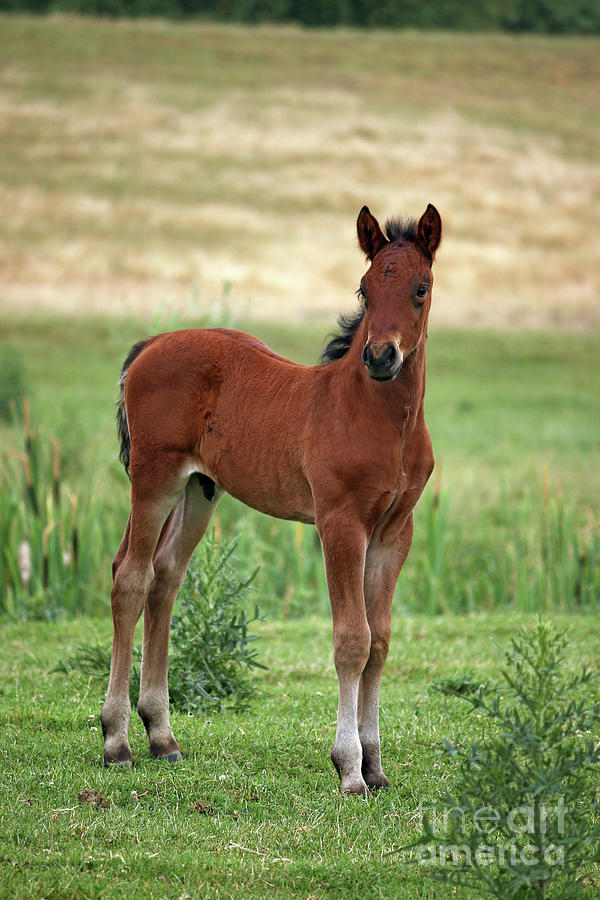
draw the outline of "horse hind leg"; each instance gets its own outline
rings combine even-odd
[[[181,751],[171,729],[169,714],[168,655],[171,615],[176,598],[185,576],[191,555],[206,530],[221,493],[219,489],[207,490],[206,481],[192,476],[163,529],[153,560],[155,575],[146,600],[144,612],[143,654],[140,693],[137,709],[147,732],[152,756],[172,762],[181,760]]]
[[[126,531],[113,563],[113,583],[111,593],[111,603],[114,631],[109,686],[100,719],[104,737],[104,764],[117,763],[132,765],[132,756],[128,738],[128,729],[131,711],[129,692],[129,682],[134,629],[141,613],[154,576],[152,558],[164,523],[178,495],[176,480],[170,472],[154,473],[148,484],[170,484],[174,489],[170,492],[164,489],[160,495],[151,490],[142,491],[134,485],[132,489],[132,507]]]

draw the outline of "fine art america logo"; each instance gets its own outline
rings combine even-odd
[[[564,865],[564,845],[559,841],[565,830],[564,825],[567,808],[561,797],[556,806],[549,810],[545,805],[520,806],[502,814],[493,807],[486,806],[466,812],[459,807],[419,805],[421,829],[432,836],[432,841],[418,848],[417,861],[421,866],[434,866],[457,865],[479,867],[495,863],[502,867],[513,867],[519,863],[530,866],[539,865],[542,859],[547,866]],[[549,829],[554,839],[547,843],[543,840]],[[527,841],[527,835],[536,835],[536,844]],[[443,836],[450,836],[454,843],[443,843]],[[467,836],[478,834],[478,840],[469,842]],[[490,843],[481,842],[484,835],[490,837]],[[460,842],[461,834],[465,840]]]

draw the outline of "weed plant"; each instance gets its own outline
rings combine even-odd
[[[507,652],[500,684],[477,684],[471,677],[439,683],[438,689],[467,703],[476,716],[468,721],[479,735],[473,742],[444,740],[442,753],[449,761],[451,787],[443,794],[432,815],[424,815],[418,858],[424,869],[447,883],[470,888],[500,899],[537,900],[591,896],[592,881],[585,881],[590,863],[600,861],[600,818],[595,786],[600,760],[600,704],[588,700],[592,683],[598,676],[584,667],[574,675],[565,670],[570,648],[566,633],[539,619],[536,629],[520,632]]]
[[[234,563],[235,541],[219,546],[213,530],[201,543],[196,551],[180,593],[172,620],[169,663],[169,700],[175,709],[185,712],[205,712],[210,708],[245,708],[255,689],[251,674],[253,668],[266,668],[257,660],[257,651],[252,645],[258,636],[249,632],[249,625],[263,618],[257,605],[251,618],[247,615],[248,597],[256,571],[246,578],[239,578]],[[79,642],[69,659],[61,663],[55,670],[66,674],[78,670],[104,681],[108,680],[111,657],[110,644]],[[139,695],[142,660],[141,646],[134,646],[130,690],[132,703],[136,703]]]

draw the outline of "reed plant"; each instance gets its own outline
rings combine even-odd
[[[395,604],[407,612],[437,615],[452,612],[489,611],[507,606],[525,612],[591,610],[600,603],[600,524],[591,510],[579,511],[565,498],[560,481],[554,484],[545,468],[540,487],[533,487],[516,500],[510,491],[502,490],[494,504],[478,511],[477,519],[464,516],[461,505],[443,483],[441,472],[433,481],[415,511],[415,535],[412,549],[399,579]],[[238,504],[225,500],[215,518],[217,531],[227,537],[239,536],[238,556],[247,566],[260,565],[255,583],[264,605],[286,619],[310,613],[327,612],[329,606],[319,537],[313,526],[278,521],[241,508]]]
[[[239,504],[224,504],[215,520],[215,530],[231,539],[234,535],[238,540],[238,558],[243,560],[245,566],[259,566],[255,583],[264,607],[274,611],[282,618],[297,618],[309,613],[322,612],[327,613],[329,604],[320,541],[315,526],[278,520],[247,510],[241,516]]]
[[[409,611],[430,613],[486,611],[508,605],[523,612],[542,612],[548,610],[590,610],[600,603],[600,521],[595,518],[592,509],[582,516],[564,497],[560,481],[555,486],[544,469],[542,488],[529,491],[517,501],[505,491],[492,508],[480,511],[476,523],[461,516],[460,509],[453,509],[450,493],[438,481],[427,491],[415,516],[415,541],[398,586],[398,602]]]
[[[76,491],[64,481],[62,474],[61,449],[58,439],[32,426],[29,402],[24,400],[20,449],[9,451],[2,458],[0,472],[0,612],[21,618],[51,619],[83,613],[98,613],[108,607],[104,573],[109,571],[111,556],[118,540],[114,517],[107,515],[106,504],[88,484],[80,485]]]
[[[13,343],[5,342],[0,347],[0,421],[10,422],[15,418],[23,403],[26,393],[26,371],[25,362],[20,348]]]

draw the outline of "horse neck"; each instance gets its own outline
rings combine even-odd
[[[384,410],[389,419],[405,434],[414,428],[423,412],[425,389],[426,347],[426,330],[416,350],[406,360],[394,381],[384,385],[378,384],[369,378],[361,358],[362,351],[367,337],[360,328],[348,352],[342,361],[360,382],[360,387],[354,382],[354,389],[360,390],[374,409]]]

